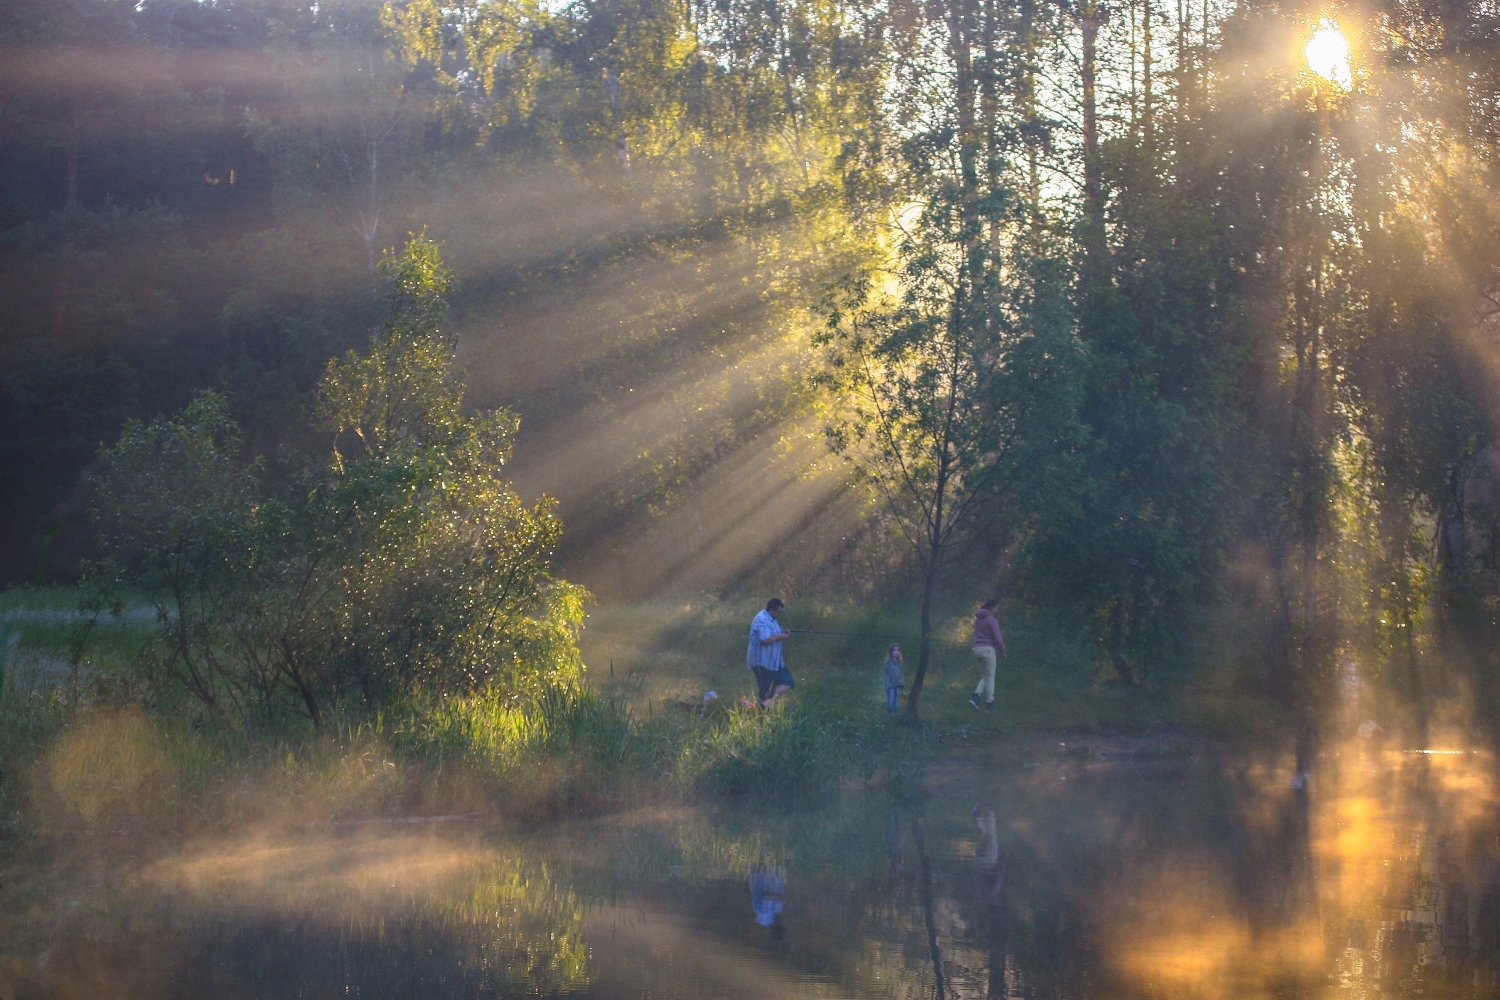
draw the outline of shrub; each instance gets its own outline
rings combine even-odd
[[[547,574],[561,529],[547,497],[529,508],[501,476],[519,421],[510,411],[462,412],[463,385],[450,341],[439,326],[450,279],[432,243],[418,236],[383,264],[392,289],[390,313],[366,352],[331,361],[318,393],[318,416],[333,442],[327,462],[296,470],[280,489],[267,484],[260,461],[242,462],[238,432],[222,396],[206,392],[172,418],[127,425],[118,443],[102,452],[92,494],[105,559],[92,569],[96,583],[132,587],[156,605],[160,639],[142,662],[161,698],[185,694],[226,724],[299,712],[320,728],[329,705],[353,695],[372,710],[420,692],[465,693],[493,688],[532,694],[576,681],[581,668],[576,642],[587,594]]]
[[[857,725],[849,720],[818,716],[794,701],[771,711],[732,709],[724,711],[718,724],[708,729],[700,740],[687,740],[682,761],[685,779],[699,790],[752,795],[793,792],[822,785],[839,773],[858,751],[864,737]]]
[[[572,755],[585,757],[603,770],[614,770],[634,754],[637,732],[624,706],[579,684],[548,686],[521,700],[494,688],[468,696],[423,699],[411,705],[404,722],[398,727],[398,739],[409,751],[432,758],[464,760],[504,772],[542,756],[561,757]]]

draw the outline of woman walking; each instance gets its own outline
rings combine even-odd
[[[980,680],[968,702],[976,709],[980,709],[983,696],[983,711],[992,711],[994,702],[997,656],[1008,658],[999,624],[994,614],[999,601],[992,599],[985,602],[975,613],[973,625],[973,654],[976,665],[980,671]]]

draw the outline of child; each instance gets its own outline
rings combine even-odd
[[[896,715],[899,693],[904,687],[902,672],[902,655],[899,643],[892,643],[888,649],[888,653],[884,666],[884,687],[886,692],[888,713],[892,715]]]

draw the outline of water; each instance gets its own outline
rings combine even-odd
[[[1145,761],[1047,753],[1039,764],[934,766],[903,795],[856,789],[793,807],[750,803],[649,809],[522,832],[475,820],[362,826],[201,840],[168,855],[133,858],[77,847],[1,889],[0,949],[23,958],[4,967],[0,995],[93,997],[767,997],[1233,997],[1496,996],[1500,953],[1500,872],[1493,773],[1488,758],[1475,753],[1419,754],[1351,747],[1325,756],[1306,791],[1294,789],[1289,763],[1276,757]]]

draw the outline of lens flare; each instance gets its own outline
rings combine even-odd
[[[1344,89],[1352,87],[1352,75],[1350,67],[1350,48],[1345,37],[1333,21],[1325,18],[1308,41],[1305,52],[1309,67],[1314,73]]]

